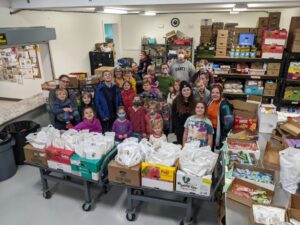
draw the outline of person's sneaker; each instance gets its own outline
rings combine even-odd
[[[66,128],[70,129],[74,127],[72,124],[72,122],[71,124],[70,122],[66,124]]]

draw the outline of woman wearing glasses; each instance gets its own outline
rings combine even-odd
[[[55,94],[57,89],[66,89],[68,94],[67,98],[70,98],[74,105],[76,105],[76,101],[74,97],[75,96],[71,96],[68,90],[69,84],[70,84],[70,80],[68,76],[66,75],[61,75],[59,78],[59,83],[56,88],[50,91],[49,94],[48,100],[49,102],[49,107],[50,117],[51,121],[55,128],[60,129],[66,129],[66,128],[65,124],[60,122],[55,119],[53,112],[54,101],[56,100],[56,94]]]

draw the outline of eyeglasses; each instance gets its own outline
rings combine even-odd
[[[68,80],[59,80],[62,82],[67,84],[71,82]]]

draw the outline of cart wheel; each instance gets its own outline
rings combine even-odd
[[[137,216],[133,213],[127,213],[126,215],[126,219],[129,221],[134,221],[136,217]]]
[[[108,188],[105,184],[103,187],[103,192],[105,195],[108,191]]]
[[[88,211],[90,211],[92,207],[91,203],[89,203],[85,202],[82,206],[82,209],[87,212]]]
[[[50,191],[47,191],[43,192],[43,197],[46,199],[50,199],[52,194],[51,193]]]
[[[134,189],[133,194],[136,195],[144,195],[144,191],[139,189]]]

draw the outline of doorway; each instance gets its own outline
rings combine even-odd
[[[105,42],[109,43],[113,43],[114,44],[115,54],[115,63],[119,57],[120,58],[121,53],[120,50],[121,50],[120,45],[120,40],[119,35],[120,37],[119,31],[119,27],[117,23],[104,23],[104,38]]]

